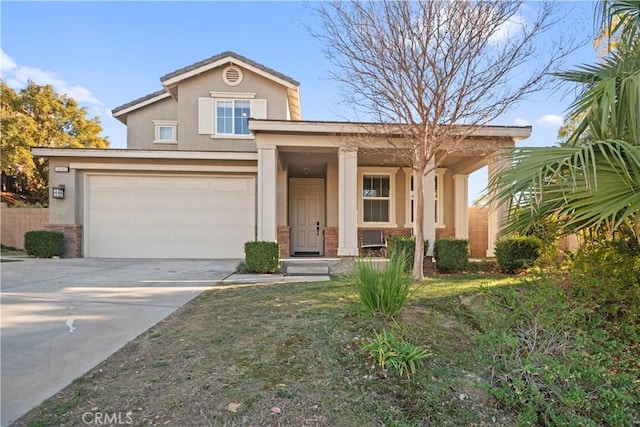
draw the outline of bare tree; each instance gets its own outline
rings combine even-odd
[[[396,1],[384,0],[371,2],[339,2],[323,4],[317,9],[322,22],[322,31],[316,35],[324,44],[324,50],[333,67],[332,78],[345,86],[345,100],[355,113],[363,114],[367,119],[394,126],[375,126],[377,134],[388,127],[393,134],[381,135],[395,147],[402,140],[404,160],[414,169],[416,245],[413,276],[418,280],[423,279],[424,236],[424,209],[423,178],[436,168],[441,161],[480,127],[489,123],[526,96],[543,88],[547,76],[558,68],[559,62],[575,45],[558,39],[555,44],[540,44],[540,37],[559,21],[552,3],[528,3],[528,15],[523,14],[523,1],[492,0],[488,1]]]

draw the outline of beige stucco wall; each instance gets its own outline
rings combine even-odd
[[[79,224],[78,220],[78,212],[77,185],[78,175],[76,170],[70,169],[69,172],[55,172],[55,166],[69,166],[69,160],[64,158],[51,158],[49,165],[50,169],[49,184],[49,206],[50,210],[49,217],[50,224]],[[65,199],[53,199],[51,188],[60,186],[65,185]]]
[[[338,227],[339,203],[338,196],[339,184],[338,161],[337,156],[335,160],[327,164],[326,179],[326,227]]]
[[[285,166],[285,169],[278,168],[277,173],[276,192],[277,202],[276,211],[277,213],[276,226],[284,226],[288,225],[288,201],[289,197],[288,193],[289,189],[288,182],[288,171]]]
[[[236,86],[229,86],[223,81],[222,72],[226,67],[221,67],[183,81],[178,84],[178,114],[180,138],[179,149],[184,150],[213,151],[256,151],[255,139],[225,139],[213,138],[209,135],[198,135],[198,97],[211,97],[210,92],[230,92],[255,93],[255,99],[267,99],[267,119],[287,120],[287,95],[285,87],[247,70],[243,70],[243,80]]]
[[[120,173],[176,175],[230,175],[256,176],[256,172],[246,172],[246,169],[256,168],[256,161],[222,160],[181,160],[159,159],[130,159],[88,158],[67,158],[63,157],[50,159],[50,187],[65,184],[65,200],[53,199],[49,190],[49,224],[67,225],[72,224],[80,225],[84,224],[84,187],[87,174],[109,174]],[[215,168],[217,165],[226,168],[236,167],[245,171],[235,172],[231,171],[221,172],[197,170],[204,168]],[[58,173],[54,171],[56,166],[70,166],[70,171],[66,173]],[[88,166],[80,169],[73,168],[73,164],[96,165],[95,167]],[[149,168],[147,170],[137,170],[141,167]],[[181,170],[168,170],[177,167]]]
[[[155,127],[152,120],[178,120],[178,106],[173,98],[169,97],[129,113],[127,116],[127,148],[132,149],[165,150],[173,150],[180,149],[179,144],[163,143],[154,143],[155,135]],[[179,143],[182,135],[182,129],[178,123],[177,137]]]
[[[210,92],[245,93],[255,93],[255,99],[267,99],[267,119],[286,120],[288,116],[287,91],[285,87],[273,81],[247,70],[243,70],[243,80],[236,86],[229,86],[222,80],[222,72],[226,65],[179,82],[177,88],[178,100],[169,97],[131,112],[127,114],[127,147],[131,149],[221,151],[233,151],[256,152],[255,138],[213,138],[209,135],[199,135],[198,130],[198,97],[211,98]],[[177,144],[163,143],[154,143],[155,131],[153,120],[178,120]]]

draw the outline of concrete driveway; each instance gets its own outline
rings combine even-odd
[[[3,262],[1,266],[1,402],[0,425],[6,426],[92,368],[134,338],[170,314],[203,291],[229,277],[239,260],[158,260],[70,259],[48,260],[26,259],[19,262]]]

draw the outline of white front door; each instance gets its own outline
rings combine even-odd
[[[321,178],[290,178],[290,214],[291,236],[291,245],[293,254],[323,255],[323,234],[325,218],[324,217],[324,180]]]

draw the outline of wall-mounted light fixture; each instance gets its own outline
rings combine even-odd
[[[56,187],[52,187],[52,197],[56,199],[64,199],[65,197],[65,186],[66,185],[62,184]]]

